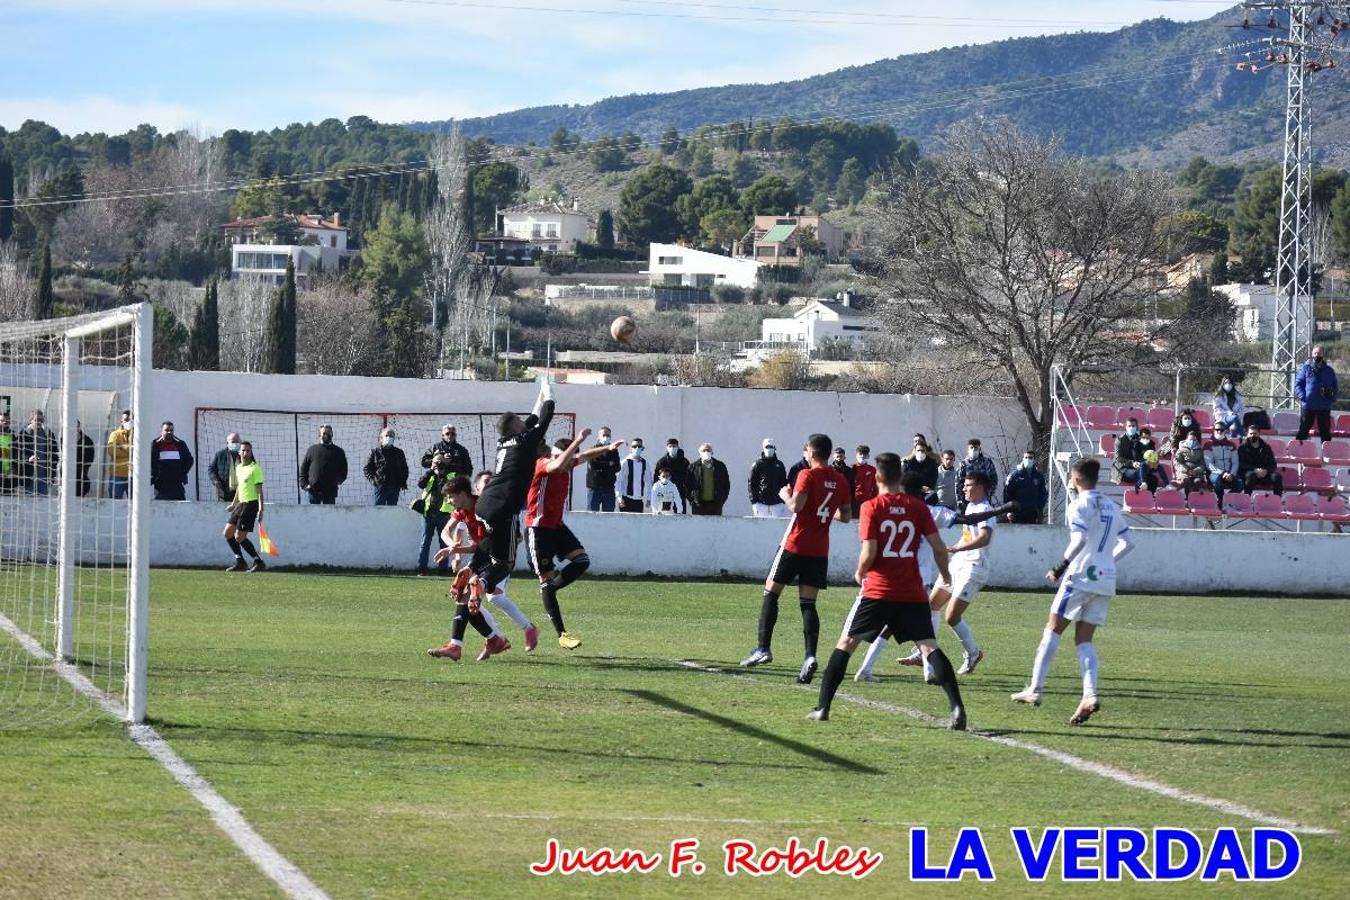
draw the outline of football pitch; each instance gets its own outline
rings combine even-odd
[[[482,641],[470,630],[465,662],[431,660],[424,650],[447,639],[450,613],[443,580],[396,576],[155,570],[152,574],[150,723],[272,846],[331,897],[684,896],[892,895],[1071,896],[1082,885],[1027,882],[1013,852],[1010,827],[1186,827],[1205,840],[1226,825],[1241,832],[1282,819],[1301,825],[1302,867],[1291,879],[1255,888],[1232,881],[1112,885],[1128,895],[1345,897],[1350,889],[1350,733],[1350,601],[1324,598],[1121,596],[1100,636],[1102,713],[1081,729],[1066,724],[1081,690],[1071,640],[1062,645],[1041,708],[1015,706],[1007,696],[1025,685],[1050,595],[986,591],[967,614],[987,658],[962,684],[974,734],[953,733],[924,716],[946,717],[944,694],[886,656],[879,683],[855,684],[857,653],[829,723],[808,722],[816,691],[794,683],[802,649],[794,594],[784,597],[771,666],[745,672],[735,664],[753,646],[760,591],[755,584],[586,579],[561,594],[569,628],[585,641],[576,652],[558,649],[530,582],[516,578],[512,595],[545,631],[533,655],[505,615],[497,617],[516,648],[485,663],[472,661]],[[98,713],[62,726],[0,732],[0,897],[265,897],[281,895],[161,766],[128,740],[123,727]],[[732,838],[780,848],[792,836],[881,851],[886,859],[867,877],[721,874],[721,845]],[[673,840],[696,837],[706,874],[531,875],[552,837],[566,848],[635,848],[668,854]],[[910,884],[909,829],[930,829],[930,862],[945,861],[961,827],[982,828],[997,877],[992,883]],[[836,586],[821,600],[823,666],[854,593]],[[941,643],[959,662],[959,645],[945,628]]]

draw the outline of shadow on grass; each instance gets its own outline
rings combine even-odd
[[[688,705],[667,696],[646,690],[628,690],[630,695],[667,709],[709,722],[732,731],[760,740],[768,742],[811,759],[858,774],[882,775],[883,771],[848,759],[734,719]]]

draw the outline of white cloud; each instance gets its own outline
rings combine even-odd
[[[16,129],[27,119],[43,121],[66,133],[93,132],[121,133],[143,123],[149,123],[164,131],[200,124],[208,130],[217,130],[231,125],[208,120],[197,110],[181,104],[152,101],[127,101],[103,95],[88,95],[71,98],[39,97],[0,97],[0,124],[9,129]]]

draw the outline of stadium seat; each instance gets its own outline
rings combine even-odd
[[[1275,434],[1286,435],[1295,435],[1298,430],[1300,416],[1298,412],[1278,411],[1271,414],[1272,424]]]
[[[1131,407],[1122,407],[1119,411],[1119,423],[1122,429],[1129,418],[1135,418],[1140,426],[1148,425],[1149,421],[1148,417],[1149,411],[1143,408],[1130,406]]]
[[[1317,509],[1322,520],[1338,524],[1350,523],[1350,510],[1344,497],[1336,496],[1318,498]]]
[[[1338,469],[1334,477],[1334,483],[1338,491],[1350,494],[1350,467]]]
[[[1155,512],[1156,508],[1153,495],[1144,489],[1139,491],[1127,489],[1123,495],[1123,508],[1126,513],[1143,514],[1150,514]]]
[[[1154,497],[1157,513],[1169,515],[1184,515],[1188,514],[1185,496],[1183,492],[1174,490],[1159,490]]]
[[[1253,503],[1252,496],[1239,491],[1225,493],[1224,511],[1227,516],[1238,518],[1250,515]]]
[[[1325,463],[1338,465],[1350,464],[1350,441],[1334,440],[1323,444],[1322,449],[1322,457]]]
[[[1193,417],[1204,433],[1208,433],[1212,426],[1212,414],[1207,410],[1195,408],[1193,411]]]
[[[1216,519],[1222,515],[1219,508],[1215,494],[1208,492],[1192,492],[1187,501],[1188,507],[1193,515]]]
[[[1298,467],[1285,465],[1287,466],[1279,466],[1277,470],[1282,479],[1284,489],[1288,491],[1297,491],[1301,486],[1302,482]]]
[[[1334,492],[1333,476],[1331,470],[1319,467],[1303,468],[1300,479],[1300,488],[1305,491],[1309,491],[1322,494],[1329,494]]]
[[[1339,437],[1350,437],[1350,415],[1340,415],[1335,420],[1333,424],[1333,435]]]
[[[1252,507],[1250,517],[1257,518],[1283,518],[1284,510],[1283,497],[1271,493],[1253,495]]]
[[[1317,520],[1320,516],[1317,507],[1316,497],[1311,494],[1295,494],[1286,496],[1284,504],[1285,515],[1289,518],[1297,520]]]
[[[1084,412],[1081,407],[1069,404],[1063,404],[1058,407],[1057,414],[1058,423],[1062,426],[1070,426],[1075,427],[1084,422]]]
[[[1107,406],[1089,405],[1086,410],[1086,420],[1089,427],[1095,430],[1116,430],[1118,423],[1118,408],[1113,406]]]
[[[1321,449],[1316,441],[1312,440],[1300,441],[1295,440],[1289,442],[1286,448],[1286,459],[1305,466],[1312,465],[1320,465],[1322,460]]]
[[[1148,423],[1161,443],[1161,439],[1169,433],[1175,416],[1174,412],[1167,408],[1158,408],[1148,411]]]
[[[1101,437],[1099,441],[1099,448],[1102,455],[1110,458],[1114,457],[1116,441],[1116,436],[1112,434],[1106,434]]]
[[[1274,456],[1277,462],[1286,461],[1287,447],[1287,441],[1277,438],[1267,438],[1266,441],[1269,445]]]

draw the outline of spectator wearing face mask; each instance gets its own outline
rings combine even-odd
[[[850,508],[853,489],[854,476],[852,467],[846,463],[846,452],[843,447],[836,447],[832,453],[829,467],[844,476],[847,482],[847,492]]]
[[[730,484],[728,471],[724,463],[714,457],[713,449],[711,444],[705,443],[699,447],[699,459],[689,467],[687,479],[686,495],[694,515],[717,516],[722,515],[723,507],[730,493]]]
[[[670,480],[681,494],[679,513],[686,513],[688,509],[687,499],[684,494],[689,468],[689,461],[679,444],[678,439],[671,437],[666,444],[666,453],[656,462],[656,470],[657,474],[663,466],[669,473]]]
[[[1217,501],[1221,506],[1225,492],[1239,490],[1242,486],[1237,474],[1239,469],[1238,448],[1229,438],[1228,428],[1222,422],[1216,421],[1213,426],[1212,439],[1204,444],[1204,457],[1210,483],[1216,495]]]
[[[194,463],[193,457],[185,442],[175,436],[173,423],[165,420],[162,424],[161,434],[151,445],[151,482],[156,500],[185,500],[185,488],[189,473]]]
[[[642,438],[634,437],[629,440],[629,449],[627,455],[622,461],[615,488],[620,512],[641,513],[644,509],[648,483],[648,463],[644,458],[645,446]]]
[[[1307,439],[1315,421],[1322,442],[1331,441],[1331,408],[1338,395],[1338,386],[1336,374],[1324,357],[1323,349],[1319,346],[1312,349],[1310,361],[1302,365],[1297,374],[1295,384],[1295,395],[1301,404],[1301,413],[1297,440],[1302,441]]]
[[[986,496],[995,496],[995,491],[998,480],[997,470],[993,461],[983,454],[981,441],[977,438],[971,438],[967,445],[967,454],[958,471],[956,479],[956,486],[958,497],[958,509],[964,511],[967,500],[965,493],[965,481],[972,474],[981,474],[986,481]]]
[[[853,487],[852,512],[855,519],[858,515],[862,504],[878,496],[879,492],[877,481],[877,470],[870,462],[870,447],[866,445],[860,445],[855,448],[855,463],[853,467]]]
[[[393,506],[398,504],[400,493],[408,487],[409,467],[403,450],[395,446],[396,432],[392,427],[385,427],[380,434],[379,445],[371,451],[362,472],[374,488],[374,506]],[[468,473],[458,473],[466,477]]]
[[[1164,450],[1170,450],[1174,455],[1189,436],[1194,436],[1198,444],[1201,439],[1201,429],[1191,409],[1184,409],[1174,420]]]
[[[1272,489],[1276,495],[1281,495],[1283,490],[1282,477],[1277,469],[1273,451],[1269,444],[1261,437],[1259,429],[1253,425],[1246,429],[1246,439],[1238,449],[1238,476],[1244,491],[1249,494],[1255,489]]]
[[[682,513],[684,505],[684,497],[672,479],[672,473],[668,463],[663,463],[657,465],[655,479],[652,485],[650,493],[650,513],[656,515],[676,515]]]
[[[764,438],[762,442],[762,453],[752,466],[748,482],[749,496],[753,517],[786,517],[788,512],[778,493],[787,482],[787,471],[782,461],[777,457],[776,448],[772,438]]]
[[[1127,420],[1125,432],[1117,437],[1112,473],[1114,483],[1138,486],[1143,465],[1143,454],[1146,448],[1143,446],[1137,418],[1132,417]]]
[[[1173,483],[1184,491],[1187,496],[1193,491],[1210,491],[1210,484],[1200,439],[1198,433],[1187,430],[1180,444],[1175,450],[1173,458],[1174,464]]]
[[[939,476],[939,461],[922,435],[916,435],[913,442],[911,455],[906,457],[902,461],[902,474],[915,473],[921,478],[925,494],[936,492]],[[959,481],[954,472],[953,478]]]
[[[225,446],[215,454],[208,469],[208,476],[215,490],[217,500],[223,502],[232,502],[236,491],[235,474],[238,463],[241,438],[238,433],[232,432],[227,435]]]
[[[106,442],[109,470],[109,496],[115,499],[123,499],[129,496],[131,488],[130,472],[132,444],[132,415],[130,410],[122,410],[120,425],[110,433]]]
[[[319,427],[319,441],[308,448],[299,468],[299,479],[302,489],[308,493],[310,504],[331,505],[335,503],[340,485],[348,478],[348,466],[345,451],[335,443],[332,426],[326,424]]]
[[[622,461],[618,451],[608,451],[592,458],[587,462],[586,485],[588,492],[588,510],[592,512],[615,512],[617,479]],[[612,440],[612,430],[607,426],[601,426],[598,432],[598,441],[596,446],[608,446]]]
[[[1222,425],[1230,436],[1237,437],[1242,433],[1243,418],[1246,411],[1244,398],[1237,389],[1231,376],[1224,375],[1221,380],[1212,401],[1215,425]]]
[[[1019,467],[1009,475],[1005,486],[1003,499],[1005,503],[1016,502],[1019,508],[1007,515],[1007,521],[1020,524],[1035,524],[1040,521],[1048,498],[1048,490],[1044,476],[1036,467],[1034,455],[1030,450],[1023,454]]]
[[[951,450],[943,450],[941,456],[941,460],[937,469],[937,477],[936,492],[938,505],[951,509],[956,509],[958,502],[957,479],[958,469],[955,452]]]

